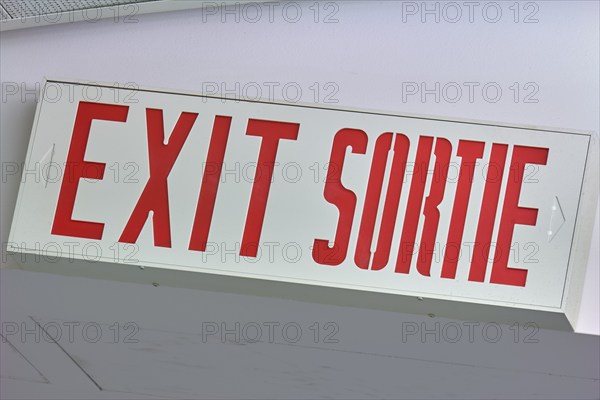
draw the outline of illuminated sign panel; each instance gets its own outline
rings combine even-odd
[[[259,279],[266,294],[279,283],[294,283],[317,289],[311,301],[328,298],[328,289],[340,296],[335,303],[358,305],[360,297],[371,293],[369,303],[382,303],[372,296],[380,293],[386,308],[469,318],[451,309],[482,304],[481,310],[531,310],[530,318],[548,319],[547,326],[569,327],[576,313],[586,264],[593,217],[598,198],[596,134],[317,107],[234,100],[155,90],[133,90],[93,84],[47,81],[35,120],[25,170],[37,173],[24,174],[8,246],[22,266],[51,271],[66,267],[71,272],[97,263],[93,275],[101,277],[103,265],[112,264],[106,275],[119,280],[119,271],[140,270],[140,282],[151,270],[196,272],[200,281],[210,275]]]

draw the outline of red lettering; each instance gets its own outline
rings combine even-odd
[[[364,131],[356,129],[345,128],[338,131],[335,136],[332,149],[324,192],[324,198],[330,203],[336,206],[340,212],[333,246],[329,247],[329,241],[322,239],[314,239],[312,255],[315,262],[324,265],[339,265],[345,260],[347,253],[357,199],[355,193],[344,187],[341,181],[341,177],[347,148],[350,147],[353,154],[365,154],[368,141],[368,137]]]
[[[198,114],[196,113],[182,112],[169,138],[168,144],[164,144],[164,132],[163,111],[159,109],[146,109],[148,144],[150,177],[120,237],[119,242],[128,243],[135,243],[151,211],[153,215],[154,245],[162,247],[171,247],[170,221],[167,178],[194,124]]]
[[[455,279],[457,267],[464,230],[465,221],[469,202],[473,179],[476,160],[482,157],[485,146],[485,143],[465,140],[460,140],[457,153],[462,159],[451,218],[450,222],[449,231],[441,274],[443,278]]]
[[[210,144],[196,210],[189,246],[189,250],[205,251],[217,194],[230,127],[232,118],[227,116],[216,116],[214,121]]]
[[[425,202],[423,213],[425,217],[417,262],[417,269],[421,275],[430,276],[430,272],[433,254],[435,249],[435,244],[438,228],[440,215],[438,207],[443,199],[445,190],[449,165],[452,149],[452,145],[447,139],[441,138],[436,139],[435,155],[436,159],[433,178],[429,194]]]
[[[484,282],[485,277],[491,242],[498,205],[503,175],[508,147],[506,144],[493,144],[490,157],[481,207],[475,242],[473,250],[473,256],[468,279],[472,281]]]
[[[129,108],[128,106],[83,102],[79,102],[65,169],[65,175],[62,182],[51,234],[101,240],[105,224],[85,221],[73,220],[72,216],[80,178],[103,179],[105,163],[89,162],[84,161],[85,153],[93,120],[98,120],[120,122],[126,122]]]
[[[490,281],[492,283],[525,287],[527,275],[527,270],[508,267],[508,260],[515,224],[536,226],[538,209],[532,208],[519,207],[519,200],[522,184],[525,164],[531,164],[546,165],[549,149],[543,148],[520,146],[514,146],[500,223],[497,241],[496,255],[494,259]]]
[[[258,136],[262,138],[257,165],[242,241],[240,255],[250,257],[256,257],[261,234],[276,156],[280,139],[296,140],[299,130],[299,123],[294,123],[273,121],[254,119],[249,119],[247,129],[247,135]]]
[[[426,136],[421,136],[419,140],[413,173],[403,227],[400,246],[396,263],[395,272],[402,273],[409,273],[412,257],[414,251],[417,229],[420,217],[425,187],[434,138]]]
[[[396,134],[394,148],[391,149],[393,133],[384,133],[377,140],[374,152],[359,233],[355,255],[355,264],[362,269],[368,269],[371,261],[371,246],[380,199],[386,166],[389,152],[393,153],[392,165],[376,250],[371,267],[372,270],[382,270],[388,263],[392,240],[403,182],[410,143],[408,138],[401,134]]]

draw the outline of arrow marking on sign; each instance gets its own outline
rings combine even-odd
[[[550,222],[549,229],[547,233],[548,237],[548,242],[551,242],[555,237],[564,224],[566,220],[559,201],[557,197],[555,196],[553,205],[552,210]]]
[[[55,151],[55,144],[53,143],[52,147],[47,151],[39,162],[40,174],[44,180],[45,184],[45,188],[47,188],[48,182],[49,180],[50,168],[47,169],[47,172],[45,176],[43,173],[43,169],[45,165],[51,165],[53,160],[53,158]],[[44,163],[44,162],[48,157],[49,155],[50,159],[48,163]]]

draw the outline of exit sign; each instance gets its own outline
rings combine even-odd
[[[572,329],[577,316],[598,195],[598,135],[591,133],[290,104],[237,100],[161,90],[120,88],[89,83],[47,81],[37,110],[7,250],[24,268],[94,277],[286,297],[303,300],[499,322],[535,322],[543,326]]]

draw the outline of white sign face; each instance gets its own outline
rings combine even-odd
[[[128,90],[107,86],[48,81],[36,116],[8,250],[44,256],[156,267],[348,289],[543,310],[561,309],[571,273],[586,267],[575,262],[575,242],[578,238],[577,228],[582,219],[592,219],[597,197],[597,174],[589,177],[590,149],[598,146],[596,134],[579,133],[283,104],[230,100],[152,90]],[[592,207],[581,207],[582,196],[591,196]]]

